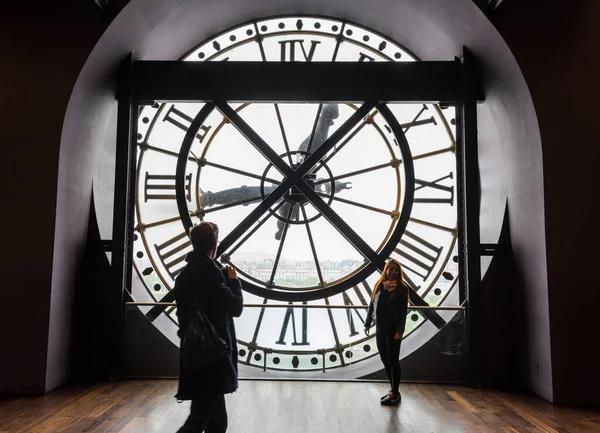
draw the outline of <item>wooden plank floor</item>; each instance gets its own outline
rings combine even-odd
[[[403,402],[399,407],[381,407],[378,398],[388,390],[384,383],[241,381],[239,391],[226,397],[229,416],[229,432],[305,433],[396,432],[406,433],[435,432],[569,433],[600,432],[600,413],[595,411],[554,406],[534,396],[513,394],[446,385],[402,384]],[[176,380],[145,380],[101,384],[94,386],[64,387],[43,397],[0,399],[0,433],[77,432],[155,432],[166,433],[175,432],[188,415],[189,403],[177,403],[173,397],[176,390]]]

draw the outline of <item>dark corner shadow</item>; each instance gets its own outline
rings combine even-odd
[[[77,281],[74,304],[70,383],[85,383],[108,379],[107,358],[110,345],[106,314],[108,310],[109,290],[111,283],[111,269],[109,260],[103,247],[96,216],[94,196],[92,192],[86,246],[81,264],[78,268]]]
[[[513,256],[509,221],[509,207],[506,203],[502,227],[496,254],[493,258],[480,286],[479,309],[476,323],[471,324],[476,330],[473,343],[474,348],[473,359],[480,385],[489,388],[514,391],[523,391],[526,387],[524,370],[526,349],[529,343],[523,330],[527,328],[529,317],[526,311],[527,302],[523,288],[523,280]]]

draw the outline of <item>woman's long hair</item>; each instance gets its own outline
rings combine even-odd
[[[399,270],[399,274],[397,280],[398,285],[406,286],[403,275],[403,269],[401,263],[396,260],[390,258],[386,263],[382,272],[381,276],[376,283],[374,289],[372,293],[371,299],[374,300],[377,292],[380,286],[386,279],[387,271],[390,264],[394,264],[398,266]]]

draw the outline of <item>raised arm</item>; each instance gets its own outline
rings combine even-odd
[[[220,288],[217,291],[219,303],[224,306],[226,313],[233,317],[239,317],[243,310],[243,298],[241,282],[237,277],[235,269],[227,265],[222,273],[223,277]]]
[[[243,297],[241,283],[239,279],[235,278],[233,279],[228,279],[227,284],[223,288],[220,294],[222,298],[222,302],[226,305],[226,310],[229,315],[233,317],[238,317],[242,314],[243,308]]]

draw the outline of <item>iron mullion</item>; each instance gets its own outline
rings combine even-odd
[[[325,158],[322,162],[323,164],[327,164],[340,150],[358,134],[358,132],[368,124],[367,122],[364,122],[356,128],[335,150],[335,152],[333,152]]]
[[[355,171],[336,176],[332,178],[328,179],[324,179],[316,182],[313,184],[318,185],[338,180],[345,178],[354,176],[381,169],[389,167],[394,165],[394,161],[390,161],[390,162]]]
[[[440,149],[430,152],[418,155],[413,157],[413,161],[445,153],[450,151],[451,152],[456,152],[456,147],[454,146],[450,146],[450,147],[442,149]]]
[[[256,343],[259,331],[261,326],[265,311],[265,307],[261,307],[261,308],[253,336],[251,343],[248,344],[248,356],[246,360],[247,363],[250,364],[251,357],[255,350],[254,347]],[[268,300],[267,298],[263,298],[263,305],[267,304]]]
[[[258,205],[242,222],[221,243],[219,247],[219,254],[226,249],[234,242],[262,215],[283,196],[283,195],[293,184],[293,180],[287,179],[281,184]],[[206,103],[192,122],[183,141],[178,159],[176,174],[176,191],[180,192],[185,190],[184,179],[185,161],[189,158],[188,154],[195,135],[203,122],[214,108],[214,103]],[[185,200],[185,195],[181,194],[177,194],[177,205],[184,227],[188,228],[192,226],[191,221]],[[160,315],[166,309],[161,306],[156,306],[149,311],[146,315],[151,321]],[[163,297],[162,301],[170,301],[175,300],[172,289]]]
[[[258,24],[255,20],[253,23],[256,35],[255,40],[257,41],[261,55],[263,61],[266,61],[266,56],[262,42],[263,37],[260,33],[259,31]]]
[[[336,39],[336,46],[335,46],[333,55],[332,62],[335,62],[336,60],[340,45],[344,38],[343,34],[345,29],[346,24],[345,20],[341,25],[340,31],[337,36]]]
[[[143,224],[139,224],[134,230],[142,231],[147,229],[150,228],[169,223],[179,221],[181,217],[177,216],[157,221],[150,223]]]
[[[285,175],[291,174],[270,194],[237,226],[224,238],[218,248],[217,257],[223,253],[230,246],[261,216],[294,185],[311,190],[316,197],[322,201],[319,196],[315,194],[302,178],[307,173],[319,162],[321,158],[343,138],[371,109],[375,107],[376,103],[372,102],[367,102],[358,110],[343,124],[313,153],[294,171],[280,158],[253,130],[247,131],[256,134],[256,138],[267,146],[266,153],[274,157],[272,163],[278,162],[282,169]],[[221,103],[214,104],[222,107],[226,115],[230,120],[235,119],[245,123],[227,104]]]
[[[382,264],[383,260],[332,208],[328,206],[318,193],[317,193],[310,187],[304,183],[297,185],[300,190],[311,203],[320,212],[350,243],[356,249],[366,258],[372,263],[377,264]]]
[[[437,224],[411,217],[409,221],[413,222],[413,223],[422,225],[436,229],[443,231],[449,232],[453,234],[456,234],[457,229],[439,225]]]
[[[200,160],[200,164],[209,166],[223,170],[238,174],[252,178],[262,181],[263,180],[270,182],[274,184],[280,184],[281,182],[274,179],[268,178],[263,178],[262,176],[242,170],[229,167],[219,164],[205,160]]]
[[[323,143],[315,152],[311,153],[296,170],[297,176],[300,178],[313,169],[330,150],[347,134],[358,124],[361,119],[365,116],[375,107],[377,103],[372,101],[370,102],[366,102],[348,119],[326,140]]]
[[[290,167],[293,164],[291,156],[291,153],[285,130],[282,119],[278,104],[276,103],[275,102],[274,107],[277,115],[278,121],[281,131],[287,156],[289,163]]]
[[[215,105],[219,110],[258,151],[285,176],[288,177],[293,173],[293,169],[285,163],[279,155],[253,130],[248,123],[243,120],[240,115],[233,110],[225,101],[215,101]]]
[[[269,284],[273,284],[275,276],[281,255],[281,254],[286,237],[289,226],[289,224],[286,220],[285,224],[277,253],[275,259]],[[287,216],[287,220],[290,220],[294,211],[295,205],[291,205],[289,209]]]
[[[275,102],[274,107],[276,112],[286,151],[290,167],[293,164],[290,152],[290,148],[289,145],[283,124],[281,114],[279,109],[279,105]],[[262,41],[262,37],[259,31],[257,22],[255,20],[254,25],[256,36],[256,40],[259,46],[259,48],[263,62],[267,61]]]
[[[217,257],[221,255],[225,251],[238,239],[265,213],[293,186],[293,179],[287,178],[272,192],[264,198],[262,202],[239,223],[221,242],[218,249]]]
[[[159,147],[150,145],[146,143],[141,143],[137,145],[141,150],[146,151],[144,150],[149,150],[178,158],[177,157],[180,155],[176,152],[170,151]],[[198,162],[198,158],[194,156],[189,156],[188,159],[189,161]]]
[[[458,130],[462,132],[459,147],[462,151],[461,157],[458,162],[461,166],[462,179],[463,183],[460,193],[464,194],[462,202],[461,216],[463,216],[462,233],[458,233],[463,242],[463,248],[462,255],[459,252],[459,264],[462,258],[462,264],[465,270],[463,296],[460,300],[462,305],[466,304],[468,308],[465,316],[466,328],[469,335],[467,342],[468,363],[471,368],[470,382],[480,381],[481,369],[477,367],[481,364],[482,355],[480,343],[483,339],[480,328],[476,325],[482,323],[480,297],[481,270],[480,241],[480,223],[479,219],[481,202],[480,203],[481,187],[479,177],[477,123],[477,96],[480,84],[478,80],[477,71],[479,67],[475,58],[468,48],[463,47],[463,56],[461,64],[461,99],[458,112],[460,121]]]
[[[321,103],[318,108],[315,118],[309,141],[306,152],[310,153],[314,139],[315,132],[317,127],[320,115],[322,111],[323,104]]]
[[[341,346],[337,330],[333,316],[332,310],[328,307],[327,310],[334,337],[334,338],[336,345],[336,349],[340,348]],[[344,360],[341,352],[339,352],[341,364],[345,366],[345,362]],[[324,298],[326,305],[329,306],[329,298],[327,297],[325,298]]]
[[[338,197],[337,196],[319,192],[318,195],[329,198],[330,196],[334,200],[351,205],[363,208],[372,211],[380,213],[391,216],[397,215],[396,212],[389,211],[371,206],[360,203],[350,200]]]
[[[229,255],[233,254],[239,247],[259,229],[275,212],[277,212],[280,207],[282,207],[285,202],[283,199],[266,217],[259,221],[257,225],[234,247],[232,249],[228,254]]]
[[[417,293],[416,288],[416,284],[404,273],[404,279],[407,284],[409,288],[409,292],[410,302],[412,302],[414,306],[421,307],[429,307],[430,305]],[[439,315],[423,314],[439,329],[446,325],[446,321]]]
[[[132,83],[134,58],[131,53],[120,66],[117,94],[118,105],[117,114],[116,156],[112,238],[112,255],[111,272],[112,286],[107,297],[108,302],[107,315],[109,319],[108,331],[111,338],[107,359],[107,370],[113,376],[118,377],[122,375],[123,361],[123,342],[125,313],[125,293],[131,285],[133,251],[134,201],[135,194],[136,150],[134,139],[137,129],[136,119],[138,114],[139,105],[132,93]]]
[[[325,286],[324,285],[324,281],[322,275],[314,242],[310,228],[310,224],[308,220],[305,208],[303,204],[300,204],[303,217],[306,222],[306,226],[307,234],[311,246],[311,250],[314,258],[317,271],[321,287]]]
[[[199,129],[202,124],[214,109],[214,103],[206,103],[200,110],[190,125],[183,140],[177,162],[175,177],[176,196],[176,200],[178,211],[186,232],[193,226],[187,204],[185,189],[186,191],[185,182],[186,162],[189,156],[193,142]]]

